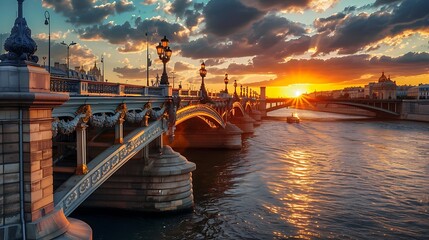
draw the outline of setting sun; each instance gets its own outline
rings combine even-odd
[[[299,90],[296,90],[295,93],[295,97],[300,97],[302,94],[303,93]]]

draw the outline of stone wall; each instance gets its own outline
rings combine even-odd
[[[17,110],[6,110],[0,109],[0,226],[11,225],[16,225],[10,227],[8,230],[10,235],[20,236],[21,229],[20,224],[21,219],[20,216],[20,201],[19,166],[19,120],[18,122],[19,114]],[[3,235],[3,230],[0,229],[0,239]]]
[[[402,107],[401,119],[407,120],[420,121],[429,122],[429,100],[404,100]]]

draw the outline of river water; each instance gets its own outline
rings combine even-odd
[[[133,212],[129,213],[113,212],[109,210],[89,212],[81,209],[73,216],[83,220],[92,226],[95,239],[294,239],[429,239],[429,123],[398,121],[364,120],[342,115],[297,110],[303,121],[299,124],[287,124],[283,119],[292,113],[290,109],[284,109],[272,113],[270,118],[257,127],[254,134],[245,138],[242,151],[198,150],[182,150],[181,154],[197,164],[197,169],[193,174],[195,207],[193,212],[160,216],[149,216]]]

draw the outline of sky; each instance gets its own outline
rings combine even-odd
[[[363,86],[369,82],[376,82],[383,71],[399,85],[429,83],[429,0],[170,0],[25,0],[23,4],[24,16],[38,46],[39,64],[43,65],[43,58],[48,56],[48,28],[45,24],[45,11],[49,11],[51,22],[51,62],[65,63],[67,56],[66,47],[59,42],[78,43],[70,48],[70,67],[81,66],[87,70],[95,64],[101,67],[100,58],[104,57],[105,77],[108,81],[141,85],[146,85],[146,64],[147,46],[153,63],[149,70],[150,81],[162,73],[162,63],[158,58],[155,47],[165,35],[169,40],[173,55],[167,66],[170,84],[181,84],[184,89],[199,89],[201,78],[198,72],[201,62],[205,62],[208,73],[205,79],[206,88],[210,91],[218,91],[224,88],[224,76],[228,72],[230,93],[233,88],[232,83],[236,80],[239,85],[248,86],[256,90],[261,86],[266,86],[268,95],[274,97],[291,96],[298,92],[308,92],[339,89],[352,86]],[[0,0],[0,40],[2,46],[9,35],[17,14],[17,0]]]

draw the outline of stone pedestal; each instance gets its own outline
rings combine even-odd
[[[219,128],[215,129],[193,130],[186,130],[186,128],[182,131],[176,131],[174,140],[172,143],[168,143],[173,147],[182,148],[205,148],[228,149],[241,149],[242,145],[242,135],[243,131],[239,128],[231,123],[227,123],[225,129]]]
[[[192,209],[193,205],[192,182],[192,173],[196,168],[194,163],[187,161],[187,159],[178,153],[172,150],[171,146],[164,146],[160,153],[150,154],[147,161],[140,159],[132,159],[120,169],[83,203],[83,206],[90,207],[112,208],[145,212],[165,212],[187,210]]]
[[[22,239],[23,228],[25,228],[27,239],[50,239],[61,236],[67,232],[72,224],[65,217],[62,210],[55,210],[53,200],[52,127],[52,108],[62,104],[69,99],[69,95],[50,93],[50,80],[49,73],[42,67],[35,65],[18,64],[14,66],[6,66],[0,63],[0,206],[0,239]],[[89,240],[92,236],[92,232],[88,225],[86,233]]]

